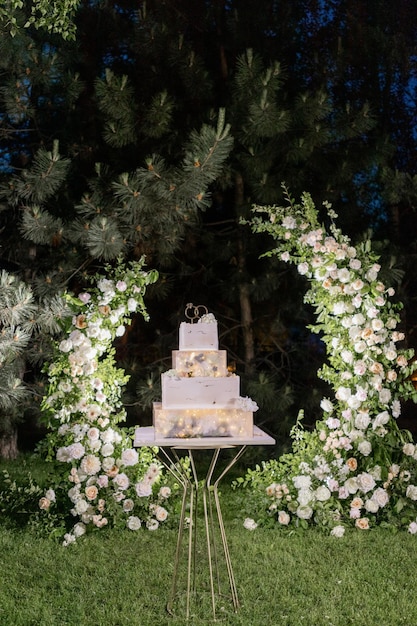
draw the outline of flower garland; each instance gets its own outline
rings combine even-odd
[[[95,276],[96,286],[77,296],[66,294],[67,302],[74,312],[65,338],[57,344],[56,360],[48,366],[49,388],[42,407],[51,431],[46,439],[47,457],[63,464],[63,486],[48,489],[39,502],[40,509],[45,513],[53,514],[58,490],[63,491],[70,504],[70,512],[77,520],[71,531],[65,534],[64,545],[72,543],[89,529],[98,529],[110,524],[136,530],[143,524],[150,530],[155,530],[168,516],[165,504],[171,492],[169,485],[160,485],[161,468],[155,458],[155,449],[141,448],[139,452],[132,447],[132,435],[127,429],[116,426],[127,417],[121,401],[122,390],[128,379],[123,370],[116,367],[113,344],[114,338],[122,336],[134,313],[138,312],[148,319],[143,299],[147,285],[155,282],[158,276],[156,271],[147,272],[142,269],[144,259],[125,265],[120,260],[116,268],[106,267],[106,276]]]
[[[323,398],[321,405],[323,415],[312,432],[306,432],[297,424],[292,431],[293,449],[291,453],[263,465],[259,470],[249,471],[242,483],[251,485],[267,496],[267,513],[263,523],[270,519],[284,527],[317,525],[327,528],[333,535],[342,536],[347,526],[366,529],[380,525],[408,529],[410,533],[417,533],[417,449],[409,432],[400,430],[396,422],[401,412],[401,400],[409,398],[416,400],[416,393],[409,378],[417,364],[411,361],[414,351],[396,347],[405,337],[398,329],[401,306],[390,301],[395,290],[386,287],[378,277],[380,266],[369,241],[354,247],[335,225],[336,215],[328,203],[324,203],[332,223],[328,232],[319,224],[316,209],[310,195],[305,192],[299,205],[288,197],[288,207],[255,207],[254,212],[267,214],[268,222],[257,216],[250,222],[254,233],[266,232],[273,236],[278,246],[266,255],[276,255],[283,261],[295,264],[299,272],[311,282],[304,300],[315,308],[317,320],[311,331],[320,334],[327,350],[327,362],[318,373],[319,377],[328,382],[334,392],[334,398]]]

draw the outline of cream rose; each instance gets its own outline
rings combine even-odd
[[[289,524],[290,520],[290,515],[285,511],[282,510],[278,512],[278,522],[282,525],[286,526]]]

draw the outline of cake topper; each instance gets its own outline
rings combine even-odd
[[[185,317],[190,320],[192,324],[199,320],[203,315],[208,315],[208,308],[203,305],[195,305],[192,303],[187,303],[185,310]],[[200,309],[202,309],[204,313],[200,313]]]

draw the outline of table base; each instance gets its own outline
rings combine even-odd
[[[179,569],[185,531],[188,530],[186,587],[185,610],[187,621],[190,617],[191,595],[196,592],[197,564],[197,524],[199,504],[202,498],[203,514],[202,518],[204,529],[209,575],[209,591],[211,598],[211,604],[214,620],[217,616],[219,599],[229,598],[234,611],[238,611],[239,603],[236,586],[222,514],[218,490],[219,483],[243,454],[248,446],[242,445],[235,453],[231,460],[217,478],[214,477],[221,449],[228,446],[214,448],[209,467],[203,480],[199,480],[194,457],[193,450],[180,446],[171,448],[173,459],[163,447],[158,450],[164,455],[160,459],[164,466],[174,477],[182,487],[183,491],[177,543],[174,564],[174,570],[171,590],[167,604],[167,610],[170,614],[174,614],[174,606],[176,602],[178,587]],[[221,592],[221,566],[224,562],[226,567],[228,588],[228,596]],[[190,460],[190,469],[185,467],[178,454],[177,449],[185,450]],[[220,542],[216,541],[216,534],[220,534]],[[187,520],[187,509],[189,513]]]

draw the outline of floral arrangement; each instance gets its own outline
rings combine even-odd
[[[171,493],[170,486],[161,483],[161,467],[155,456],[156,449],[141,448],[139,452],[132,447],[132,434],[128,429],[117,426],[127,418],[121,400],[122,390],[128,379],[123,370],[116,367],[113,344],[114,339],[123,335],[134,313],[138,312],[148,319],[143,299],[147,285],[157,281],[157,271],[144,272],[142,260],[125,265],[120,260],[115,268],[106,267],[106,275],[94,277],[95,286],[77,296],[66,294],[66,300],[74,312],[65,336],[56,346],[56,358],[47,368],[49,388],[42,407],[51,431],[46,440],[47,458],[57,460],[62,468],[63,483],[48,489],[39,501],[39,507],[45,515],[53,515],[57,505],[57,493],[63,493],[67,500],[70,513],[76,520],[71,531],[65,534],[64,545],[70,544],[90,529],[98,529],[110,524],[136,530],[143,525],[153,531],[168,517],[166,503]]]
[[[270,233],[278,245],[266,255],[277,255],[282,261],[293,263],[310,284],[304,300],[316,310],[317,322],[311,329],[320,336],[326,347],[327,361],[317,374],[331,386],[335,397],[321,399],[323,414],[311,432],[302,429],[299,419],[292,432],[293,444],[292,452],[249,472],[239,483],[252,486],[264,499],[266,515],[259,514],[261,523],[277,523],[282,527],[306,527],[315,524],[328,529],[331,534],[341,536],[349,525],[364,530],[380,525],[408,529],[410,533],[417,534],[417,447],[408,431],[400,430],[396,421],[401,412],[401,400],[417,398],[410,377],[417,365],[413,360],[413,351],[398,347],[405,335],[399,330],[401,303],[393,303],[394,289],[385,286],[378,276],[381,267],[368,241],[355,247],[335,225],[336,216],[329,203],[325,204],[331,224],[328,232],[318,221],[317,211],[309,194],[304,193],[298,205],[288,196],[288,207],[254,207],[254,212],[266,214],[268,220],[256,216],[251,220],[252,231]],[[249,518],[244,521],[247,528],[253,529],[257,522]]]

